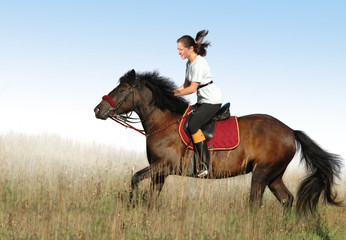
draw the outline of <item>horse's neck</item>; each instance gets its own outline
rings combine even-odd
[[[148,89],[143,89],[140,94],[141,101],[139,102],[135,111],[140,118],[142,122],[143,127],[146,133],[148,134],[161,129],[167,125],[181,117],[179,114],[173,113],[168,110],[163,111],[154,105],[152,97],[152,92]]]
[[[143,127],[146,133],[148,133],[148,134],[161,129],[168,125],[170,123],[177,119],[179,119],[179,116],[177,116],[169,111],[163,111],[157,107],[152,104],[153,105],[149,105],[146,107],[135,113],[140,117]]]

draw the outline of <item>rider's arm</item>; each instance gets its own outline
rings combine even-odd
[[[174,95],[177,96],[189,95],[190,94],[196,92],[197,88],[198,90],[199,83],[197,82],[189,82],[188,81],[189,85],[185,87],[185,85],[187,81],[185,81],[184,85],[183,85],[178,88],[174,90]]]
[[[173,90],[174,94],[176,92],[178,92],[182,90],[190,85],[190,81],[189,83],[188,79],[185,79],[185,80],[184,84],[177,88]]]

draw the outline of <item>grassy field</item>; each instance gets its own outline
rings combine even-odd
[[[223,180],[202,180],[172,176],[168,178],[158,202],[154,208],[149,210],[145,199],[149,185],[147,179],[140,184],[140,202],[135,208],[128,208],[128,195],[130,179],[133,172],[147,165],[144,153],[128,152],[101,145],[82,145],[76,142],[49,135],[29,136],[14,134],[0,136],[0,239],[274,239],[345,239],[346,219],[346,208],[333,207],[320,204],[319,216],[304,218],[298,221],[293,212],[285,215],[281,206],[269,191],[265,191],[264,206],[254,213],[248,209],[248,202],[251,174]],[[297,182],[302,176],[295,171],[290,171],[284,177],[289,189],[295,194]],[[338,188],[339,198],[345,200],[346,186],[344,179]]]

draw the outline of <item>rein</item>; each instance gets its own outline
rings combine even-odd
[[[161,128],[150,133],[145,133],[145,131],[134,127],[125,120],[118,116],[112,115],[114,114],[109,114],[109,117],[116,122],[127,128],[128,128],[132,129],[140,133],[146,137],[148,137],[147,138],[162,132],[164,131],[173,125],[178,123],[183,119],[187,117],[188,116],[183,116],[183,117],[176,120],[177,121],[172,122]],[[145,121],[141,121],[142,123]]]

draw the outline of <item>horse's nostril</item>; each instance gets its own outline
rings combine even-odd
[[[94,110],[95,113],[98,113],[100,110],[97,106]]]

